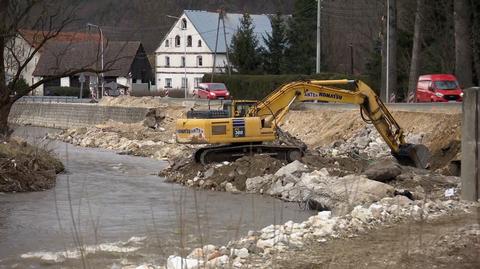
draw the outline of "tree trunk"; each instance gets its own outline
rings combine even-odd
[[[11,133],[11,132],[8,126],[8,117],[12,106],[11,102],[2,103],[4,102],[0,103],[0,141],[8,139],[8,138]]]
[[[454,17],[455,39],[455,74],[462,88],[467,88],[473,85],[472,70],[472,42],[470,27],[470,15],[471,9],[469,4],[469,0],[454,0]]]
[[[473,25],[471,29],[470,29],[472,33],[473,49],[472,49],[474,57],[473,57],[475,73],[476,73],[477,85],[480,85],[480,32],[477,30],[480,29],[480,3],[475,0],[471,0],[472,7],[473,13]]]
[[[415,18],[414,33],[412,54],[409,77],[407,100],[410,95],[415,93],[416,89],[416,84],[419,76],[420,70],[420,60],[421,46],[423,35],[423,14],[425,10],[425,0],[417,0],[417,5]]]
[[[389,96],[389,101],[393,92],[398,100],[399,92],[397,88],[397,7],[396,0],[388,0],[390,3],[390,11],[389,18],[390,22],[389,37],[389,48],[387,48],[389,51],[389,76],[388,80],[389,88],[388,92]]]

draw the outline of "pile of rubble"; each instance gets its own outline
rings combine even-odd
[[[106,124],[89,127],[67,129],[59,133],[48,134],[48,138],[60,140],[65,142],[84,147],[94,147],[115,150],[120,154],[125,154],[137,156],[149,157],[160,160],[164,160],[181,157],[186,157],[192,153],[194,146],[176,144],[173,135],[161,127],[154,129],[147,127],[142,123],[130,124],[125,124],[110,122]]]
[[[217,247],[210,245],[195,249],[186,257],[173,255],[168,258],[166,268],[170,269],[191,268],[271,268],[274,256],[286,251],[297,250],[302,251],[304,246],[314,243],[320,243],[341,238],[349,238],[384,225],[396,223],[403,221],[431,221],[450,214],[470,213],[478,207],[478,203],[461,202],[453,200],[442,201],[438,200],[429,200],[413,201],[404,196],[397,196],[384,198],[376,202],[366,205],[357,205],[346,215],[334,215],[329,211],[323,211],[300,223],[289,221],[281,225],[270,225],[259,231],[250,231],[247,236],[235,241],[231,241],[225,246]]]
[[[204,166],[195,162],[191,157],[187,158],[181,158],[168,168],[160,172],[160,176],[165,177],[168,182],[177,182],[191,187],[236,193],[247,190],[246,182],[249,178],[274,173],[284,165],[280,160],[264,155],[248,156],[240,158],[233,162],[227,162],[211,164]]]
[[[388,146],[380,135],[375,129],[375,127],[371,125],[367,125],[366,127],[358,130],[353,134],[353,136],[346,140],[338,140],[327,146],[314,148],[323,156],[330,156],[332,157],[341,156],[357,158],[363,158],[369,160],[377,160],[391,156],[389,147]],[[406,139],[409,143],[420,144],[424,143],[423,139],[425,135],[423,133],[415,134],[411,133],[406,135]]]

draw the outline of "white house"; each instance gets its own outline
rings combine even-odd
[[[189,10],[185,10],[166,35],[155,52],[156,56],[156,81],[157,89],[172,88],[187,88],[191,92],[196,84],[200,83],[205,73],[212,73],[215,51],[219,13],[203,11]],[[225,29],[226,35],[224,37],[223,24],[220,23],[216,53],[216,72],[219,73],[225,72],[227,64],[226,50],[230,45],[231,39],[239,27],[242,14],[226,13],[224,17]],[[272,31],[270,21],[268,15],[251,15],[255,33],[259,42],[260,46],[265,46],[263,38]]]

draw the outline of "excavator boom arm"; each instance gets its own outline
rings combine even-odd
[[[383,103],[369,86],[362,81],[348,80],[313,80],[304,82],[294,82],[286,84],[277,89],[257,104],[249,113],[250,116],[256,116],[262,118],[265,125],[276,127],[284,118],[293,102],[312,101],[316,101],[334,103],[346,103],[359,105],[362,118],[367,122],[373,124],[379,133],[390,148],[393,154],[400,159],[412,161],[417,166],[425,168],[429,166],[429,153],[425,146],[408,144],[405,140],[403,130],[399,125]],[[349,85],[353,86],[353,90],[347,90],[335,87],[339,85]]]

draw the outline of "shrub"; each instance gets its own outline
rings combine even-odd
[[[332,79],[355,79],[366,80],[362,77],[332,73],[320,73],[322,74],[307,75],[297,74],[275,75],[239,75],[237,74],[229,76],[225,74],[218,74],[214,75],[214,82],[221,82],[225,84],[233,97],[236,99],[250,99],[261,100],[271,92],[283,84],[294,81],[303,81],[313,79],[323,80]],[[205,74],[203,78],[203,82],[210,82],[211,74]]]
[[[21,78],[20,79],[16,81],[15,85],[13,85],[13,92],[17,93],[26,94],[28,93],[29,87],[29,86],[25,79]],[[8,87],[11,88],[12,88],[12,82],[9,82]]]
[[[52,87],[46,87],[45,91],[45,95],[52,96],[74,96],[78,97],[80,94],[80,88],[74,87],[68,87],[54,86]],[[88,87],[84,87],[82,95],[83,95],[83,98],[88,98],[90,93]]]
[[[162,97],[166,96],[167,91],[162,89],[163,90],[135,90],[131,91],[130,95],[133,96],[137,97],[154,96],[158,96]]]

